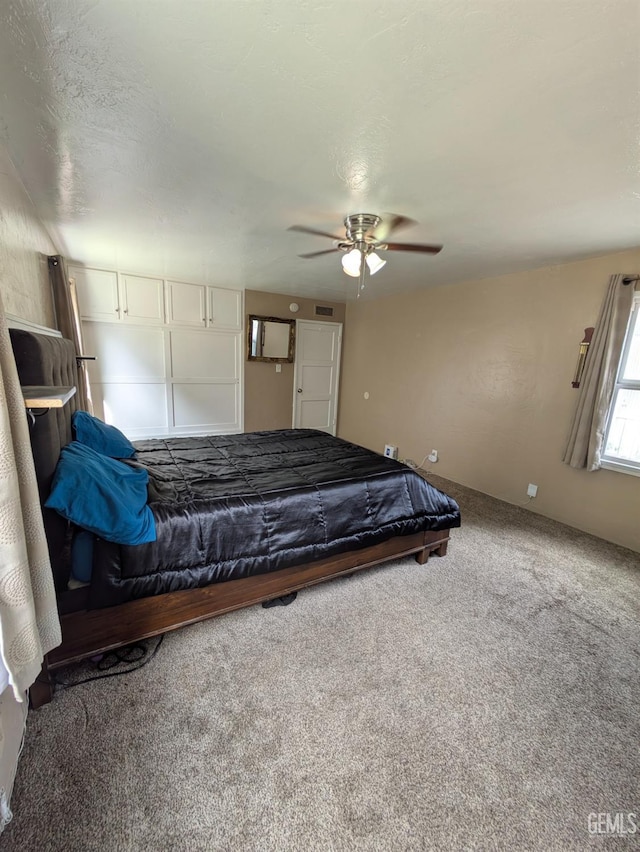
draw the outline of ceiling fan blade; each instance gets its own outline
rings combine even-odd
[[[288,228],[287,230],[292,231],[314,235],[326,237],[330,239],[339,241],[345,238],[343,237],[336,236],[326,232],[309,228],[304,226],[294,225]]]
[[[336,248],[331,249],[318,251],[310,253],[302,254],[298,255],[299,257],[304,258],[312,258],[323,255],[340,251],[340,250]]]
[[[388,218],[384,219],[373,233],[374,239],[378,242],[385,242],[390,235],[396,231],[418,224],[414,219],[400,215],[393,215],[389,214]]]
[[[439,253],[443,247],[442,245],[410,244],[408,243],[388,243],[384,246],[387,250],[398,251],[405,251],[422,253],[435,254]]]

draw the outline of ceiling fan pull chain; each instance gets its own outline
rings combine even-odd
[[[365,285],[366,263],[364,257],[364,253],[362,253],[360,276],[358,284],[358,289],[357,298],[360,298],[361,293],[364,289]]]

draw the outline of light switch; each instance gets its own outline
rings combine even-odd
[[[281,373],[282,369],[282,365],[279,363],[278,362],[275,366],[276,373]]]

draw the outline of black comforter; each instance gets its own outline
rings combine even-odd
[[[419,474],[402,464],[322,432],[299,429],[225,436],[144,440],[137,443],[137,461],[149,471],[149,502],[156,521],[157,542],[133,547],[97,542],[90,598],[91,607],[102,607],[132,599],[256,574],[313,561],[345,551],[374,545],[390,538],[428,530],[439,530],[460,526],[460,514],[456,502],[427,483]]]

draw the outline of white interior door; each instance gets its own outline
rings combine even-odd
[[[296,350],[294,383],[293,428],[313,428],[335,435],[337,420],[337,406],[342,328],[341,324],[298,320],[296,326]]]

